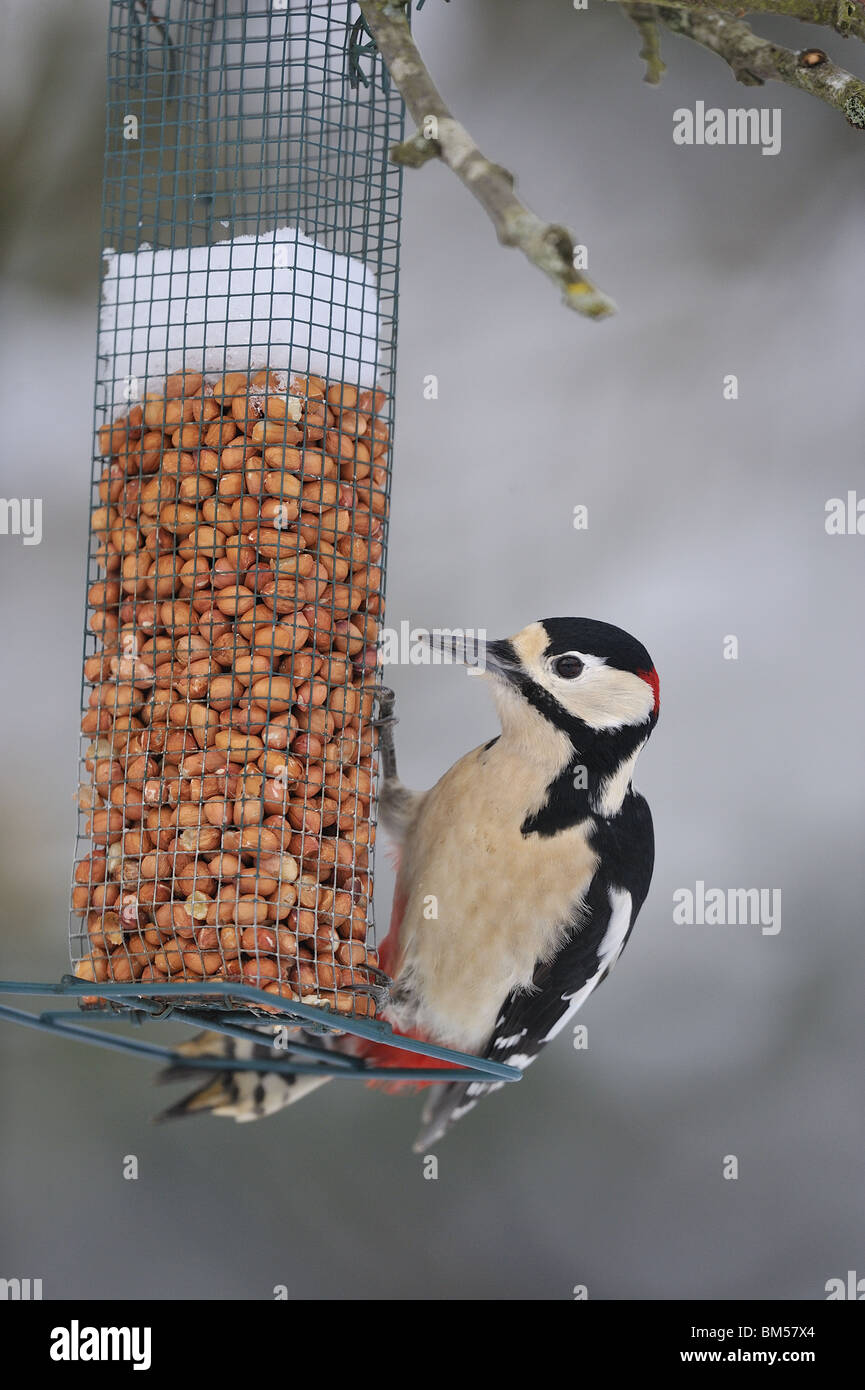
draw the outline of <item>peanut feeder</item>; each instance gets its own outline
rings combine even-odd
[[[352,49],[350,4],[213,7],[202,24],[185,4],[158,26],[119,0],[112,5],[103,287],[83,705],[79,848],[71,902],[74,974],[93,983],[229,981],[364,1018],[375,1014],[372,986],[379,978],[370,914],[375,823],[375,652],[382,614],[390,455],[400,174],[387,164],[387,146],[402,131],[398,102],[382,84],[379,58]]]
[[[81,765],[70,940],[74,974],[47,983],[0,980],[0,994],[73,998],[89,1007],[31,1013],[0,1002],[0,1018],[83,1042],[208,1071],[222,1060],[104,1027],[113,1022],[163,1018],[251,1042],[258,1055],[232,1061],[234,1069],[394,1078],[399,1071],[315,1042],[316,1034],[346,1033],[435,1059],[436,1066],[411,1070],[412,1080],[519,1080],[517,1068],[395,1033],[376,1013],[387,981],[378,968],[371,911],[375,831],[377,642],[383,615],[392,425],[401,177],[387,152],[404,134],[401,104],[350,0],[157,0],[111,0],[101,293],[81,717]],[[290,1051],[278,1051],[275,1031],[293,1034]]]

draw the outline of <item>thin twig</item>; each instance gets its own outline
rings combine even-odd
[[[661,55],[656,6],[641,3],[622,5],[625,13],[638,29],[643,41],[639,56],[645,62],[646,68],[644,80],[648,85],[659,85],[666,68]]]
[[[768,80],[782,82],[816,96],[843,114],[850,125],[865,130],[865,82],[825,58],[815,66],[809,66],[800,53],[773,43],[756,35],[746,23],[722,15],[687,11],[681,8],[658,6],[658,18],[673,32],[686,37],[716,53],[728,63],[738,81],[748,85],[758,85]]]
[[[566,227],[544,222],[515,195],[513,174],[486,158],[466,129],[455,119],[437,89],[411,35],[403,2],[389,0],[359,0],[360,8],[384,62],[419,130],[414,136],[391,150],[391,159],[417,168],[431,158],[439,158],[476,198],[487,213],[502,245],[516,247],[563,291],[565,304],[579,313],[597,320],[615,311],[614,303],[574,267],[575,240]]]

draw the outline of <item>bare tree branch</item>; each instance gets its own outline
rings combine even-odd
[[[651,85],[658,85],[667,67],[661,58],[660,41],[656,6],[638,2],[637,4],[623,4],[622,8],[639,30],[643,41],[639,56],[646,64],[644,81]]]
[[[364,19],[384,62],[419,130],[412,138],[391,149],[391,159],[416,168],[435,157],[449,167],[487,212],[502,245],[516,247],[562,290],[566,305],[581,314],[597,320],[615,312],[615,304],[576,268],[574,235],[564,226],[544,222],[515,195],[513,174],[486,158],[466,129],[455,119],[434,84],[412,37],[402,0],[358,0]]]
[[[697,15],[719,13],[739,18],[746,14],[765,14],[797,19],[803,22],[829,27],[844,37],[851,35],[865,40],[865,5],[859,0],[668,0],[667,8],[681,9]],[[630,4],[632,0],[617,0],[617,3]]]
[[[656,7],[659,19],[671,31],[691,39],[722,57],[731,68],[737,80],[746,85],[759,85],[768,80],[782,82],[816,96],[843,114],[850,124],[859,129],[865,129],[865,82],[833,63],[819,50],[808,50],[798,53],[757,36],[745,22],[721,15],[665,6]]]

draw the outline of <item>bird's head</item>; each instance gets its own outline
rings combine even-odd
[[[551,742],[592,762],[594,757],[606,768],[634,749],[638,750],[653,731],[659,712],[659,681],[651,658],[643,645],[622,629],[604,622],[583,618],[552,618],[534,622],[509,639],[476,644],[461,656],[491,680],[504,734],[521,742],[532,752]]]
[[[533,623],[511,638],[484,644],[479,653],[479,664],[511,701],[514,696],[571,737],[577,745],[585,739],[585,730],[614,732],[626,727],[639,727],[647,737],[657,720],[659,707],[659,681],[651,658],[643,645],[623,630],[607,623],[581,618],[552,618]]]

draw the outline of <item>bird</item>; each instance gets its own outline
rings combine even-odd
[[[647,649],[626,631],[607,622],[584,618],[552,618],[533,622],[509,638],[487,642],[447,634],[430,636],[432,651],[463,662],[491,686],[501,732],[459,759],[429,791],[415,792],[404,786],[397,772],[392,691],[383,691],[379,708],[380,822],[395,845],[397,870],[390,929],[378,956],[392,982],[382,1017],[395,1033],[508,1064],[521,1073],[570,1021],[620,958],[649,890],[654,864],[654,828],[648,803],[633,785],[634,766],[659,717],[659,678]],[[327,1077],[266,1072],[272,1047],[208,1032],[181,1047],[194,1066],[177,1063],[163,1074],[169,1080],[195,1074],[194,1057],[224,1057],[226,1069],[165,1113],[164,1119],[206,1111],[244,1121],[279,1111],[323,1084]],[[502,1081],[416,1082],[401,1080],[370,1083],[396,1093],[428,1088],[415,1152],[425,1153]],[[381,1067],[430,1067],[431,1058],[386,1044],[342,1034],[325,1043]],[[233,1057],[262,1062],[262,1070],[230,1071]]]

